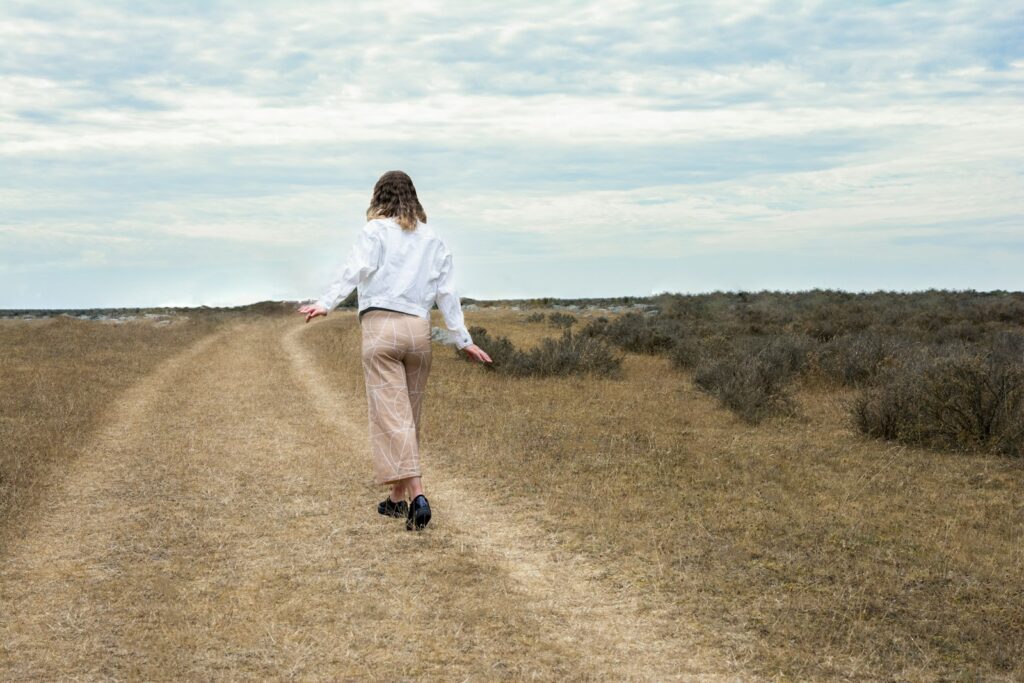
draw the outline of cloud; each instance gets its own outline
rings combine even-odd
[[[361,222],[373,183],[381,172],[400,167],[414,176],[430,217],[459,251],[465,286],[482,291],[501,281],[509,290],[531,259],[560,261],[596,289],[602,276],[586,266],[617,255],[632,264],[617,282],[643,292],[672,278],[670,266],[643,264],[698,253],[710,262],[755,246],[767,258],[832,249],[859,258],[842,282],[898,281],[939,287],[957,268],[957,248],[985,254],[1009,288],[1024,284],[1004,256],[1020,252],[1012,233],[1021,229],[1024,71],[1023,8],[996,2],[806,3],[746,2],[699,3],[614,1],[587,4],[555,0],[502,6],[425,1],[385,7],[372,2],[62,3],[59,10],[27,2],[4,3],[0,27],[0,271],[38,277],[39,297],[60,306],[66,290],[47,291],[46,274],[81,267],[121,267],[147,283],[157,261],[173,273],[175,258],[191,263],[218,249],[233,252],[218,277],[198,278],[192,297],[240,296],[258,280],[278,282],[282,296],[298,296],[323,273]],[[882,277],[870,256],[880,248],[908,256],[923,245],[937,248],[946,265]],[[544,269],[550,287],[571,286]],[[542,278],[531,292],[552,295]],[[265,264],[246,276],[249,261]]]

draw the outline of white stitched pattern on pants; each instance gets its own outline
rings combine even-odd
[[[368,406],[369,432],[375,482],[385,484],[411,476],[421,476],[419,444],[422,403],[431,364],[430,320],[421,317],[383,310],[365,311],[360,320],[362,335],[362,357]]]

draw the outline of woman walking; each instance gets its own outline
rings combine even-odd
[[[362,341],[362,356],[368,405],[369,430],[375,483],[391,487],[389,496],[378,504],[378,513],[394,517],[406,517],[406,529],[423,529],[431,519],[430,507],[423,490],[419,453],[420,417],[431,360],[431,336],[430,311],[435,301],[458,347],[476,361],[493,362],[486,352],[474,344],[466,327],[455,285],[451,252],[428,223],[410,176],[401,171],[388,171],[377,180],[366,216],[368,221],[330,287],[315,303],[298,308],[307,321],[326,314],[358,287],[358,310]]]

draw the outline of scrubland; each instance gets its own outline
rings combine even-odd
[[[991,343],[1014,344],[1000,336],[1020,333],[1021,296],[979,298],[936,292],[906,299],[882,294],[872,302],[849,295],[853,310],[812,300],[844,296],[815,292],[780,306],[786,295],[718,295],[663,301],[660,314],[622,313],[605,315],[612,332],[594,334],[622,352],[621,366],[613,373],[583,371],[525,377],[460,361],[449,348],[437,345],[424,414],[428,489],[430,458],[472,480],[496,500],[513,500],[530,510],[566,547],[602,562],[616,581],[633,585],[655,604],[670,604],[681,620],[698,616],[709,645],[732,653],[743,668],[767,677],[789,680],[1017,680],[1024,676],[1024,475],[1014,444],[1006,449],[971,433],[933,448],[865,435],[858,418],[866,398],[905,387],[871,375],[908,371],[896,354],[868,353],[875,343],[865,330],[872,324],[891,333],[893,347],[918,341],[938,353],[984,356]],[[537,349],[564,334],[565,321],[550,322],[549,314],[576,316],[575,330],[604,326],[597,311],[479,309],[466,315],[482,346],[501,338],[516,350]],[[321,328],[320,361],[355,392],[361,379],[355,320]],[[779,373],[786,381],[768,381],[755,350],[753,370],[727,367],[752,357],[736,351],[753,336],[799,358]],[[730,405],[700,373],[738,374],[738,391],[754,395]],[[671,327],[708,350],[679,363],[677,344],[658,340],[655,332]],[[672,304],[697,307],[699,326],[660,316]],[[976,390],[957,376],[948,381],[964,391]],[[914,386],[916,375],[902,373],[900,382]]]
[[[417,541],[353,513],[338,527],[317,497],[351,498],[357,481],[370,477],[368,453],[330,455],[366,425],[359,330],[355,313],[344,308],[304,327],[302,340],[319,386],[356,411],[343,432],[323,443],[302,389],[288,385],[287,351],[274,340],[289,326],[279,306],[200,314],[160,327],[144,321],[113,324],[72,320],[0,321],[0,437],[0,539],[21,537],[31,516],[47,514],[54,487],[80,444],[112,418],[109,407],[165,360],[230,322],[249,318],[255,358],[241,362],[249,342],[239,337],[201,368],[174,371],[210,394],[174,384],[148,387],[149,399],[192,412],[193,426],[159,414],[167,434],[147,452],[163,469],[139,477],[137,509],[161,511],[159,521],[130,517],[150,545],[136,547],[125,526],[116,545],[97,535],[103,517],[90,521],[98,558],[112,548],[133,553],[123,575],[104,568],[107,596],[135,596],[122,616],[146,601],[182,605],[191,618],[168,625],[149,615],[141,631],[183,675],[203,661],[214,671],[317,678],[330,666],[416,678],[450,671],[473,680],[528,678],[590,681],[607,669],[585,663],[601,656],[554,637],[558,626],[542,605],[521,614],[515,585],[505,582],[500,565],[478,553],[479,534],[500,528],[502,520],[539,532],[556,553],[560,581],[575,565],[601,568],[587,582],[599,607],[602,589],[637,600],[624,619],[656,614],[652,636],[715,655],[736,680],[1024,680],[1024,468],[1020,450],[1023,295],[1007,293],[760,293],[643,298],[647,310],[585,309],[587,302],[482,302],[465,313],[475,339],[496,361],[492,368],[468,362],[452,348],[436,342],[424,411],[422,452],[427,496],[438,489],[438,523]],[[204,630],[198,595],[209,601],[201,550],[209,546],[210,576],[255,571],[249,597],[234,588],[232,631]],[[287,622],[248,625],[240,606],[269,611],[269,580],[287,610]],[[411,608],[436,636],[428,643],[413,623],[392,625],[404,648],[377,635],[376,626]],[[255,519],[282,522],[274,543],[316,565],[316,572],[293,559],[281,566]],[[179,584],[147,565],[181,553],[192,584]],[[139,660],[106,671],[161,671],[113,636],[103,636],[119,647],[108,656]],[[280,411],[275,417],[208,414],[220,400]],[[113,634],[128,628],[110,603],[98,610]],[[125,590],[133,576],[158,577],[158,592]],[[329,587],[339,582],[345,615],[330,617]],[[299,602],[320,616],[306,639]],[[336,638],[344,637],[360,668],[345,665]],[[461,527],[447,535],[447,511],[459,511]],[[5,630],[47,650],[16,623]],[[9,581],[32,577],[18,559]],[[193,517],[157,505],[166,493],[167,505],[186,505]],[[288,669],[259,645],[288,653]],[[251,449],[259,451],[259,470],[246,469]],[[15,601],[22,592],[11,583],[0,595]],[[242,660],[236,635],[253,648]],[[461,482],[457,500],[443,477]],[[343,542],[335,535],[347,528],[359,532]],[[82,614],[66,637],[83,632]],[[209,614],[229,607],[212,601]]]

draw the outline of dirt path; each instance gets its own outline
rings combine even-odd
[[[112,406],[108,422],[82,449],[75,466],[22,539],[0,555],[0,680],[127,679],[524,680],[716,680],[711,663],[691,654],[685,644],[654,639],[656,614],[639,615],[628,592],[612,590],[582,557],[565,558],[527,519],[491,519],[480,513],[493,503],[468,496],[459,482],[433,471],[429,491],[435,518],[423,533],[406,532],[402,521],[379,517],[374,508],[382,493],[370,483],[365,431],[365,398],[341,395],[323,381],[303,346],[303,325],[259,318],[206,339],[166,363]]]

